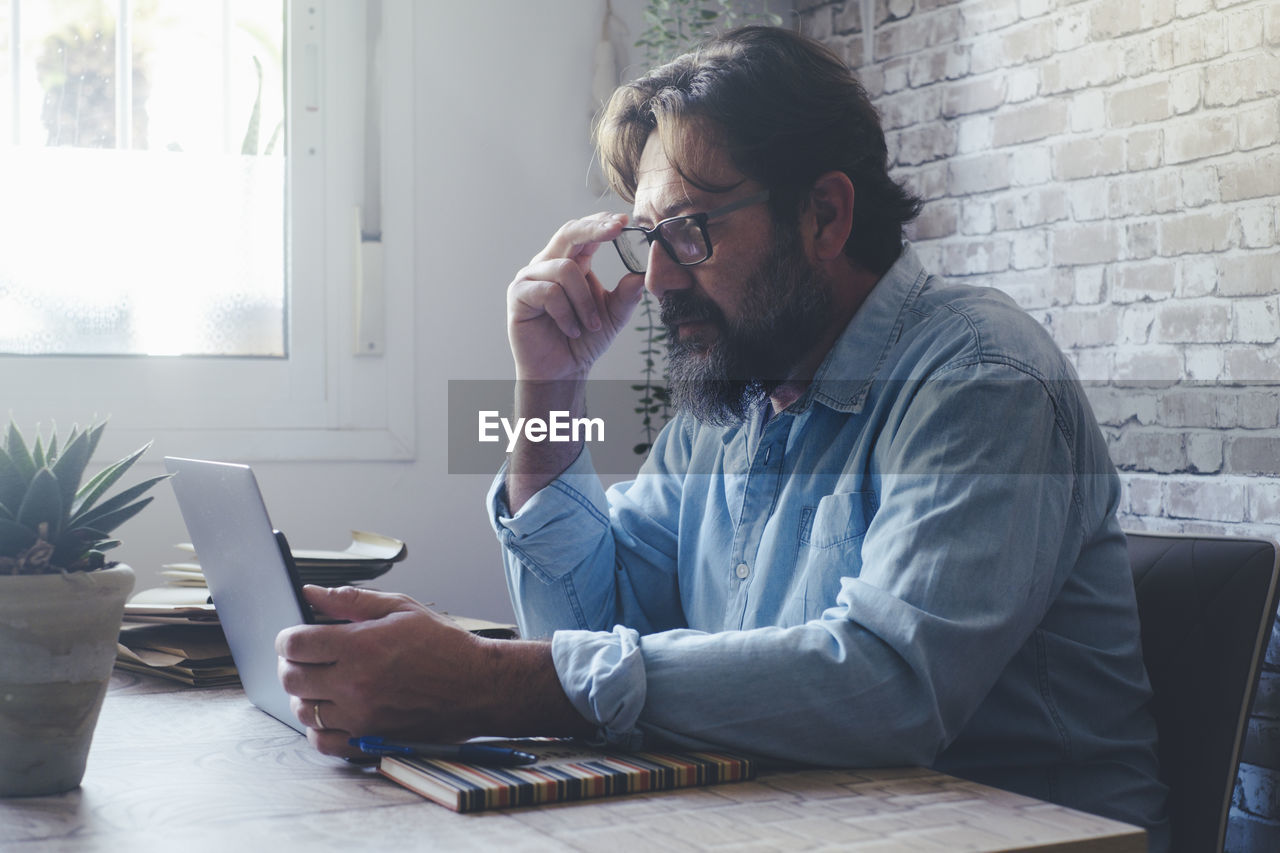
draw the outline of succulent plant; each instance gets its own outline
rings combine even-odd
[[[60,449],[55,428],[45,443],[38,431],[30,449],[15,424],[10,424],[0,458],[0,574],[34,574],[97,570],[106,564],[104,552],[120,544],[110,536],[111,531],[138,513],[153,498],[137,499],[146,491],[169,475],[155,476],[103,500],[106,493],[149,447],[150,443],[109,466],[81,485],[84,472],[97,446],[106,423],[80,431],[74,426]]]

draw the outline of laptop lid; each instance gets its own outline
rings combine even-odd
[[[306,730],[290,709],[289,697],[277,677],[276,635],[287,627],[312,622],[310,608],[301,600],[300,587],[286,541],[272,526],[252,469],[245,465],[166,457],[166,469],[174,475],[170,480],[246,694],[255,706],[302,733]]]

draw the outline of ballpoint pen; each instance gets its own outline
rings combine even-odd
[[[510,748],[477,743],[441,744],[389,740],[380,736],[367,736],[349,739],[349,745],[357,747],[366,754],[381,755],[416,756],[427,758],[437,758],[493,766],[517,766],[535,763],[538,759],[537,755]]]

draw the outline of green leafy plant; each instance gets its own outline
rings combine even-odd
[[[751,23],[779,26],[783,20],[776,14],[765,11],[743,11],[743,0],[649,0],[643,14],[647,28],[634,43],[641,50],[647,67],[654,68],[689,50],[702,40],[735,27]],[[644,455],[649,451],[657,434],[671,417],[665,354],[666,330],[661,325],[658,312],[649,293],[646,289],[642,294],[640,321],[636,328],[645,336],[642,351],[642,381],[630,387],[640,395],[634,411],[641,415],[643,440],[632,448],[635,454]]]
[[[74,426],[60,449],[56,429],[51,430],[47,444],[38,431],[30,448],[14,423],[10,424],[0,459],[0,574],[38,574],[96,570],[106,566],[104,552],[121,544],[109,534],[145,507],[153,498],[139,499],[142,494],[169,475],[155,476],[103,500],[104,496],[149,447],[150,443],[99,472],[86,483],[80,485],[87,466],[97,446],[106,423],[99,424],[81,432]]]

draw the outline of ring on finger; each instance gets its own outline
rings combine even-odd
[[[313,728],[318,731],[323,731],[327,728],[324,724],[320,714],[320,702],[316,700],[313,704],[313,715],[315,723]]]

